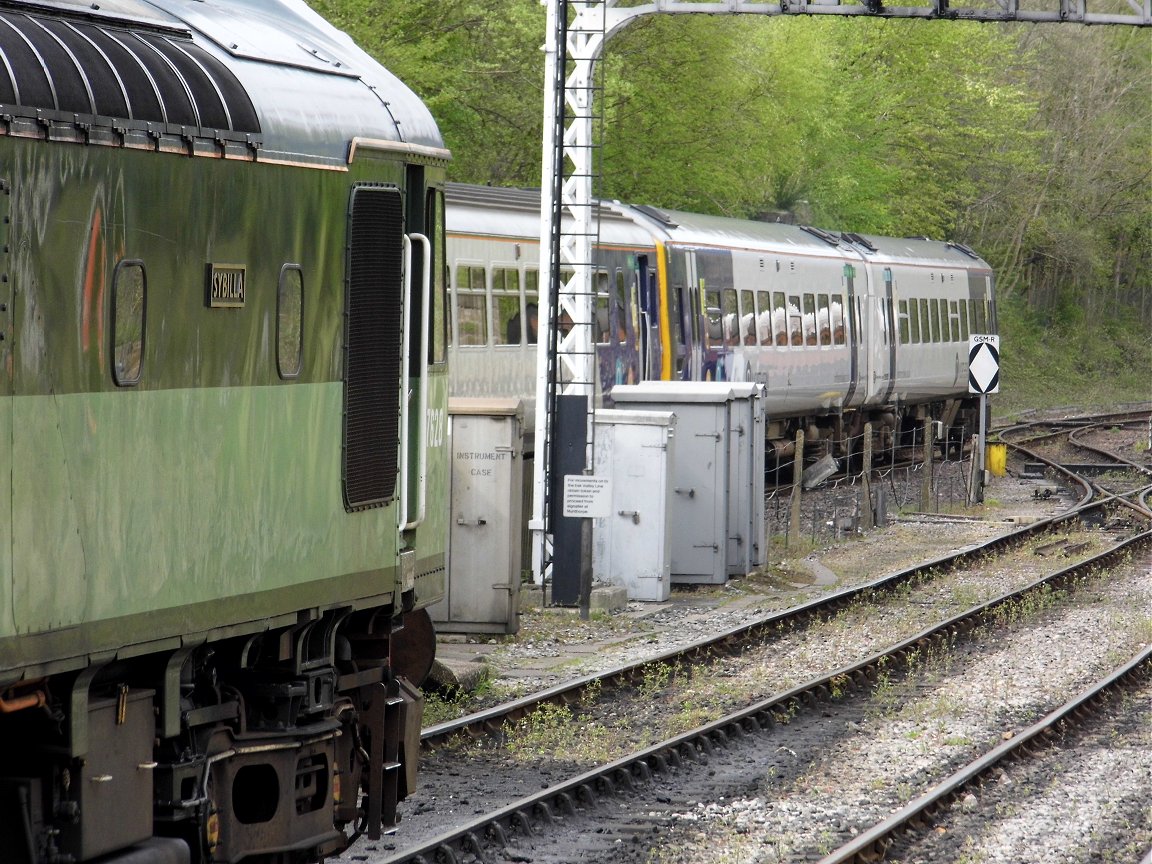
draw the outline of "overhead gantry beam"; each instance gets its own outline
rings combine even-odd
[[[622,7],[614,0],[605,0],[604,5],[610,8],[609,17],[621,16],[621,26],[640,16],[659,13],[795,15],[829,15],[946,20],[1006,21],[1152,26],[1152,1],[1125,0],[1124,4],[1103,2],[1093,5],[1110,11],[1089,11],[1089,4],[1083,0],[1039,0],[1022,9],[1019,0],[998,0],[982,5],[958,5],[945,0],[936,0],[919,6],[888,6],[879,0],[869,0],[863,3],[842,3],[832,0],[767,3],[727,0],[723,2],[700,2],[664,0]],[[1111,11],[1121,5],[1127,5],[1131,12]],[[590,3],[579,4],[568,5],[602,5]]]

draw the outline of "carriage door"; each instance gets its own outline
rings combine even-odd
[[[349,512],[385,506],[396,496],[399,467],[402,315],[404,245],[402,197],[398,188],[381,184],[364,184],[353,187],[349,211],[346,294],[343,459],[342,472],[345,504]]]
[[[639,353],[639,362],[640,376],[642,380],[654,380],[660,377],[659,361],[655,351],[653,351],[656,319],[656,302],[655,281],[649,269],[648,255],[636,255],[636,266],[638,283],[639,325],[637,337],[637,346]]]
[[[843,266],[843,285],[846,298],[846,306],[844,310],[850,363],[849,381],[845,397],[845,407],[853,405],[861,377],[860,362],[860,335],[857,309],[858,309],[855,281],[857,270],[856,266],[846,262]],[[861,395],[862,399],[867,393],[866,385]]]
[[[694,250],[685,250],[684,257],[687,279],[687,290],[682,314],[685,320],[684,334],[688,351],[684,377],[689,380],[700,380],[703,366],[704,318],[704,291],[698,280],[697,271],[697,258]]]
[[[884,384],[882,401],[886,404],[890,401],[894,390],[896,375],[896,342],[897,334],[894,317],[894,281],[891,267],[884,267],[882,271],[883,277],[883,294],[878,298],[880,331],[882,335],[882,354],[879,369],[882,373],[877,380],[877,389],[879,392]]]

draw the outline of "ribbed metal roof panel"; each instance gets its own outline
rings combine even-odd
[[[344,35],[298,0],[152,0],[112,0],[98,4],[64,0],[57,2],[12,2],[0,4],[0,114],[114,129],[145,128],[151,133],[241,140],[260,151],[263,158],[345,164],[353,137],[442,149],[442,139],[430,113],[414,93]]]
[[[42,112],[79,115],[85,119],[103,117],[136,122],[169,124],[236,133],[255,133],[261,130],[254,106],[233,72],[193,41],[190,33],[169,28],[158,30],[142,27],[135,21],[96,20],[70,15],[52,16],[51,10],[28,8],[0,9],[0,53],[5,58],[0,74],[0,96],[7,111]]]

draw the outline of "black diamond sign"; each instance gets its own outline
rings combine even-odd
[[[971,334],[969,344],[969,392],[976,394],[998,393],[999,388],[999,337],[995,335],[983,335]]]

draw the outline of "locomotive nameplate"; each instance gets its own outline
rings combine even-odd
[[[207,268],[207,283],[206,290],[208,306],[212,308],[237,308],[245,306],[245,268],[241,266],[208,263]]]

